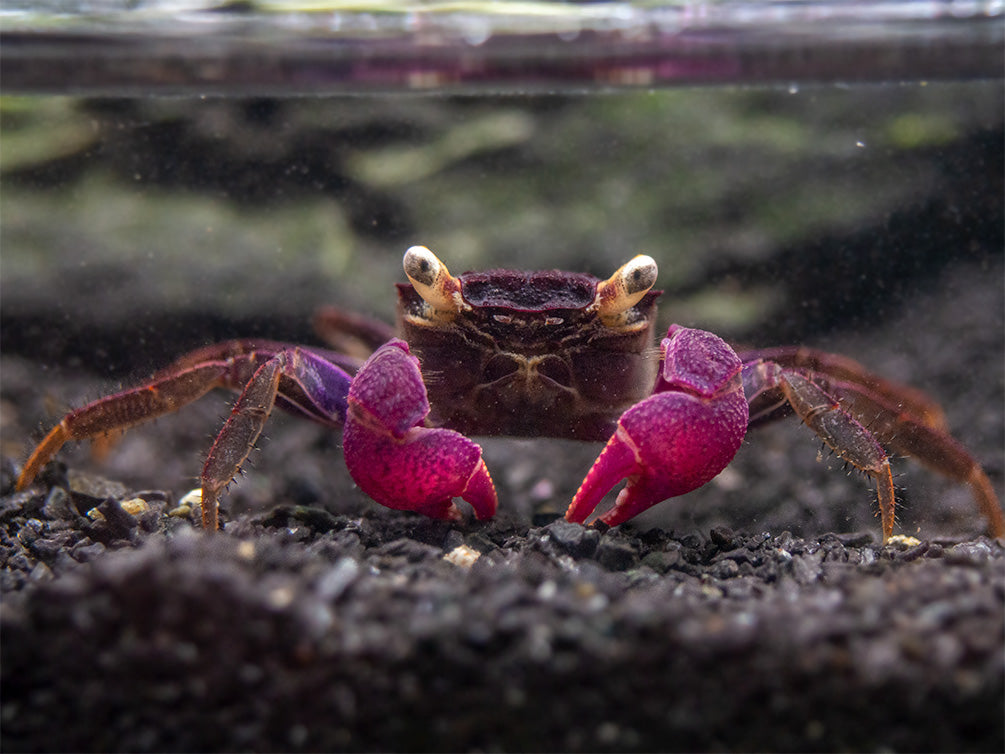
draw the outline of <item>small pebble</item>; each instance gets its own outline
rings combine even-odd
[[[467,569],[471,568],[481,555],[481,553],[465,544],[461,544],[444,555],[443,559],[459,567]]]
[[[914,537],[906,535],[892,535],[885,544],[894,547],[904,549],[915,547],[921,544],[920,540]]]
[[[196,506],[201,506],[202,498],[202,492],[201,488],[195,488],[182,496],[175,508],[169,511],[167,515],[174,517],[188,517]]]
[[[134,497],[120,503],[121,508],[128,513],[135,516],[141,513],[149,511],[150,507],[146,500],[139,497]]]

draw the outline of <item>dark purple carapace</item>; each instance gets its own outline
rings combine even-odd
[[[598,278],[583,273],[494,271],[459,275],[461,294],[465,305],[450,322],[436,322],[423,317],[428,305],[410,284],[398,284],[400,332],[422,364],[433,423],[471,435],[543,436],[600,441],[608,439],[621,413],[652,392],[656,371],[653,331],[658,292],[650,291],[627,312],[625,325],[614,329],[601,323],[596,306]]]
[[[545,312],[567,309],[580,311],[594,303],[599,279],[589,274],[559,271],[530,271],[495,270],[464,273],[458,277],[464,301],[473,307],[494,307],[525,312]]]
[[[460,517],[454,498],[467,500],[480,520],[495,514],[497,496],[479,446],[466,435],[546,436],[607,442],[566,511],[568,521],[587,522],[606,493],[625,479],[614,506],[597,520],[617,525],[663,500],[693,490],[715,477],[732,459],[750,426],[794,412],[841,458],[876,481],[885,542],[894,526],[894,492],[887,448],[916,457],[951,478],[969,484],[994,536],[1005,536],[1005,520],[991,483],[977,461],[948,433],[937,404],[917,390],[883,380],[849,359],[802,348],[778,348],[739,355],[712,333],[672,325],[657,348],[654,343],[656,261],[636,256],[604,281],[584,273],[499,270],[453,276],[428,248],[408,248],[403,261],[409,284],[398,284],[398,340],[389,327],[332,307],[318,315],[317,327],[336,351],[257,340],[230,340],[187,354],[142,385],[93,402],[66,415],[30,455],[17,483],[23,490],[66,441],[100,437],[175,410],[218,386],[242,391],[210,451],[202,475],[203,525],[216,530],[218,497],[240,469],[275,404],[332,428],[342,428],[346,466],[359,487],[380,504],[440,518]]]

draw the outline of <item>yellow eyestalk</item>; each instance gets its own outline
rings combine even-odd
[[[412,246],[405,253],[403,260],[404,271],[416,291],[429,306],[439,315],[454,316],[462,307],[460,293],[461,289],[458,279],[452,276],[445,265],[425,246]]]
[[[638,255],[619,268],[610,278],[598,284],[597,291],[596,305],[599,316],[604,324],[612,327],[625,324],[627,312],[641,300],[656,282],[658,270],[655,260],[646,255]]]

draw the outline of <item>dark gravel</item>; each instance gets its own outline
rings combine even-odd
[[[163,515],[171,504],[148,493],[151,511],[132,517],[111,498],[99,504],[103,521],[80,515],[94,500],[56,488],[3,498],[3,750],[697,750],[1002,750],[1004,547],[987,539],[881,547],[864,534],[801,539],[788,533],[748,535],[721,528],[681,535],[624,528],[602,533],[558,520],[545,525],[450,525],[378,509],[353,517],[291,507],[231,521],[221,536],[202,536],[185,517]],[[459,547],[481,555],[471,564],[450,562]]]

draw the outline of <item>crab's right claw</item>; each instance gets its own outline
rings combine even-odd
[[[584,523],[607,492],[624,479],[627,483],[620,492],[612,509],[597,519],[610,526],[622,523],[665,499],[684,494],[710,481],[730,462],[742,442],[748,421],[748,412],[740,378],[741,361],[719,337],[706,332],[673,326],[662,343],[660,371],[655,394],[632,407],[621,416],[614,433],[584,480],[567,511],[566,520]]]
[[[479,519],[491,518],[496,511],[497,497],[478,445],[455,431],[423,427],[429,406],[417,359],[411,355],[404,341],[392,340],[376,351],[359,370],[349,390],[347,418],[343,438],[345,459],[349,472],[360,488],[376,501],[391,508],[418,512],[434,518],[455,519],[461,516],[451,498],[460,497],[470,503]]]

